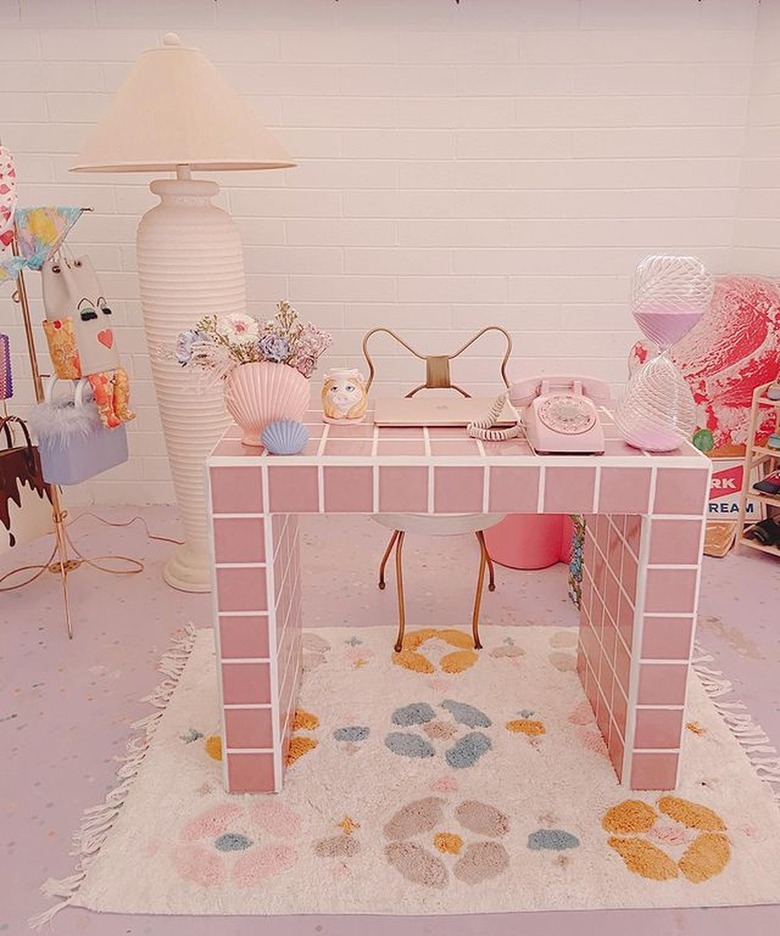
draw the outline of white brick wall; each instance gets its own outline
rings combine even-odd
[[[742,163],[740,193],[735,240],[734,262],[739,269],[762,274],[777,274],[780,270],[780,0],[762,0],[759,9],[745,153]]]
[[[780,0],[462,0],[178,0],[1,0],[0,5],[0,126],[3,142],[16,152],[22,203],[82,203],[96,208],[75,227],[70,244],[91,254],[115,309],[139,418],[130,428],[131,462],[70,492],[70,502],[145,503],[172,499],[142,329],[135,270],[134,239],[138,219],[155,201],[146,188],[152,176],[72,175],[66,170],[137,55],[171,29],[204,50],[299,162],[291,171],[221,174],[219,203],[230,210],[242,230],[251,312],[266,316],[281,297],[335,333],[331,362],[357,362],[361,335],[377,323],[402,329],[422,351],[452,350],[478,327],[494,322],[508,326],[517,341],[512,373],[586,371],[618,384],[624,381],[626,352],[637,335],[626,307],[630,270],[648,251],[696,252],[718,273],[743,269],[779,274],[778,127]],[[0,298],[0,323],[13,335],[19,402],[29,398],[19,313],[6,296]],[[498,386],[488,343],[458,374],[486,395]],[[388,346],[380,361],[393,375],[384,388],[395,391],[418,373]],[[39,284],[28,276],[39,319]]]

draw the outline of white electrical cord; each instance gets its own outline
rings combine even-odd
[[[508,399],[508,394],[504,393],[496,398],[487,416],[483,419],[470,422],[467,426],[467,432],[470,437],[486,441],[504,441],[520,436],[519,415]],[[517,421],[513,426],[501,429],[493,428],[499,420],[505,405],[509,406]]]

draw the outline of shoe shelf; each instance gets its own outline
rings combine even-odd
[[[778,512],[777,520],[780,521],[780,492],[776,495],[758,491],[752,489],[753,477],[756,468],[763,468],[762,477],[780,469],[780,450],[756,443],[759,428],[764,421],[767,408],[775,408],[775,434],[780,433],[780,400],[772,400],[766,395],[768,388],[773,384],[766,384],[756,388],[753,395],[740,501],[737,529],[737,544],[776,556],[780,556],[780,522],[775,523],[771,517],[757,521],[747,516],[748,505],[754,502],[776,508]],[[771,541],[767,544],[750,535],[756,526],[769,523],[761,529],[768,530]]]

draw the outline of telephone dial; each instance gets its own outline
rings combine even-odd
[[[587,376],[540,376],[522,380],[510,386],[506,394],[499,395],[485,419],[468,424],[469,436],[489,441],[500,441],[518,436],[523,428],[529,444],[538,454],[602,454],[605,448],[604,434],[597,407],[610,405],[610,390],[605,382]],[[505,429],[494,428],[505,404],[509,405],[519,420],[516,426]],[[517,412],[519,408],[523,410],[522,416]]]

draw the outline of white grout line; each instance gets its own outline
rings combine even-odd
[[[601,468],[597,464],[596,471],[592,507],[592,514],[599,514],[599,503],[601,483]]]
[[[270,663],[270,657],[241,658],[227,657],[221,657],[221,663],[242,664]]]
[[[487,514],[489,510],[490,475],[490,467],[488,464],[483,471],[483,486],[482,509],[483,514]]]
[[[248,703],[238,703],[234,704],[230,703],[224,706],[226,710],[270,710],[272,707],[270,703],[260,703],[256,704]]]
[[[539,472],[539,484],[537,502],[537,514],[544,514],[545,483],[545,475],[546,477],[545,467],[542,465]]]
[[[325,448],[329,435],[329,424],[325,423],[324,426],[323,432],[319,442],[317,454],[317,458],[323,457]]]

